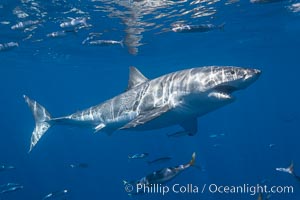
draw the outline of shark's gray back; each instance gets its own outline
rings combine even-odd
[[[176,93],[186,91],[187,87],[187,77],[190,76],[190,70],[184,70],[165,75],[149,81],[132,88],[129,90],[99,105],[95,108],[100,110],[106,119],[110,119],[122,116],[126,113],[134,112],[138,114],[142,112],[146,112],[152,110],[157,107],[161,107],[167,103],[171,103]]]
[[[156,107],[162,106],[171,99],[170,97],[176,92],[181,90],[185,90],[186,84],[186,77],[190,75],[191,69],[168,74],[145,82],[124,92],[119,95],[100,104],[89,108],[85,110],[74,113],[69,118],[73,120],[83,121],[82,120],[87,122],[90,121],[96,124],[100,122],[104,122],[106,124],[124,118],[128,118],[132,119],[142,112],[146,112]]]

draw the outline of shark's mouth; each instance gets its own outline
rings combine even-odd
[[[214,88],[215,93],[214,91],[212,94],[214,94],[212,95],[218,98],[219,99],[234,99],[231,94],[232,93],[237,90],[239,89],[233,86],[225,85],[220,85]]]
[[[218,92],[226,94],[230,94],[239,89],[235,88],[237,87],[226,85],[220,85],[214,88],[214,90],[216,90]]]

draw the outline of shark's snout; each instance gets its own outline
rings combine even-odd
[[[258,78],[261,74],[262,73],[261,70],[258,69],[254,69],[254,76],[256,76]]]
[[[257,74],[261,74],[261,70],[258,69],[254,69],[254,73]]]
[[[258,79],[261,73],[261,70],[257,69],[241,68],[225,67],[227,68],[223,68],[223,72],[221,74],[226,76],[219,82],[221,83],[212,88],[216,91],[229,95],[235,91],[239,90],[244,89],[250,85]]]
[[[247,69],[246,71],[245,69],[244,80],[244,81],[249,82],[247,81],[251,81],[251,83],[256,80],[257,80],[261,73],[261,70],[257,69]]]
[[[248,69],[250,75],[251,73],[252,76],[256,76],[261,74],[261,70],[257,69]]]

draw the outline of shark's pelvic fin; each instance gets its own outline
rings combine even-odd
[[[133,128],[137,126],[142,125],[160,116],[170,110],[170,106],[168,105],[164,105],[166,106],[159,107],[152,110],[148,112],[142,113],[141,113],[135,118],[130,122],[124,126],[119,129],[124,129]]]
[[[148,79],[136,68],[132,66],[130,68],[129,77],[128,86],[127,90],[129,90],[143,83],[148,81]]]
[[[181,123],[180,122],[180,126],[185,130],[178,131],[174,133],[170,134],[167,134],[168,137],[177,137],[187,135],[192,136],[196,134],[198,130],[197,123],[197,118],[189,118],[189,119]]]
[[[47,110],[42,106],[38,103],[36,101],[32,100],[25,95],[23,95],[24,98],[26,102],[30,108],[33,114],[35,121],[35,127],[31,137],[31,141],[29,153],[38,142],[44,134],[51,126],[52,125],[51,123],[50,125],[51,117]]]
[[[191,118],[181,123],[180,125],[188,134],[188,135],[192,136],[196,134],[198,130],[197,118]]]

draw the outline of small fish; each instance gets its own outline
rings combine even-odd
[[[123,41],[124,40],[119,41],[111,40],[93,40],[87,43],[90,45],[97,46],[106,46],[121,45],[122,47],[124,46]]]
[[[295,13],[300,12],[300,3],[295,3],[290,6],[288,8],[290,11]]]
[[[56,31],[58,32],[53,32],[46,35],[47,37],[52,38],[63,37],[67,35],[65,31]]]
[[[130,155],[129,154],[128,159],[142,159],[148,156],[150,154],[146,153],[142,153],[138,154]]]
[[[194,152],[192,155],[192,158],[188,163],[179,165],[174,167],[169,167],[158,170],[151,173],[137,180],[129,182],[123,180],[124,185],[130,184],[131,185],[135,185],[139,184],[151,187],[155,184],[163,184],[173,179],[187,169],[195,165],[196,154]],[[132,193],[131,195],[135,195],[143,193],[144,192],[138,191],[136,193]]]
[[[11,23],[8,21],[1,21],[0,24],[5,25],[9,25]]]
[[[64,196],[68,193],[68,190],[64,189],[65,190],[52,192],[46,195],[43,199],[44,200],[52,198],[50,199],[52,199]]]
[[[22,185],[17,184],[15,185],[6,185],[8,186],[4,189],[0,191],[0,194],[8,193],[20,190],[24,188]]]
[[[60,26],[62,28],[68,28],[77,26],[82,25],[87,27],[88,26],[87,21],[86,23],[87,18],[71,18],[71,20],[66,22],[61,23]]]
[[[64,14],[73,13],[81,14],[85,14],[86,13],[81,10],[77,8],[73,8],[68,11],[62,13]]]
[[[10,50],[14,48],[19,46],[19,44],[15,42],[10,42],[8,43],[0,44],[0,51],[5,51]]]
[[[39,27],[35,26],[31,26],[29,27],[24,29],[24,33],[31,32],[32,32]]]
[[[33,36],[33,34],[30,34],[25,38],[22,40],[25,41],[31,39]]]
[[[261,184],[268,184],[266,183],[270,182],[270,180],[266,178],[260,181]]]
[[[46,36],[50,38],[54,38],[63,37],[67,35],[69,33],[75,33],[78,31],[76,30],[61,30],[63,31],[58,31],[47,34]]]
[[[273,3],[282,1],[286,1],[284,0],[250,0],[250,3]]]
[[[294,175],[294,166],[293,161],[292,161],[289,167],[285,168],[276,168],[277,171],[288,173],[292,175]]]
[[[88,168],[89,165],[86,163],[80,163],[78,164],[70,164],[70,167],[73,168]]]
[[[296,179],[299,181],[300,181],[300,176],[296,175],[296,173],[294,171],[294,165],[293,161],[292,161],[289,167],[285,168],[276,168],[277,171],[284,172],[290,174]]]
[[[149,166],[150,165],[153,164],[157,164],[166,162],[172,159],[172,157],[161,157],[156,159],[155,159],[151,161],[148,161]]]
[[[92,40],[96,37],[99,37],[103,34],[101,33],[95,33],[93,32],[88,34],[90,35],[82,41],[83,46],[85,44],[87,44],[85,43]]]
[[[212,134],[208,136],[211,138],[215,138],[219,136],[216,134]]]
[[[12,26],[11,27],[12,30],[19,30],[24,29],[31,26],[36,25],[40,23],[40,21],[36,20],[27,20],[29,21],[20,22]]]
[[[208,24],[193,25],[181,24],[177,24],[173,25],[172,29],[170,29],[174,32],[179,33],[184,33],[201,32],[206,32],[214,30],[219,29],[223,30],[225,25],[223,22],[223,24],[216,26],[218,25]]]
[[[272,148],[276,145],[274,144],[270,144],[268,145],[270,149],[271,148]]]
[[[16,168],[14,166],[4,165],[0,165],[0,172],[3,171],[14,169]]]
[[[0,185],[0,189],[7,188],[7,187],[20,186],[20,184],[14,183],[6,183],[8,184],[4,184]]]
[[[209,135],[210,138],[214,138],[223,137],[225,136],[225,133],[222,133],[218,134],[213,134]]]
[[[213,147],[216,148],[222,145],[220,144],[214,144]]]
[[[89,37],[90,36],[98,37],[102,35],[102,33],[96,32],[93,32],[89,33]]]

